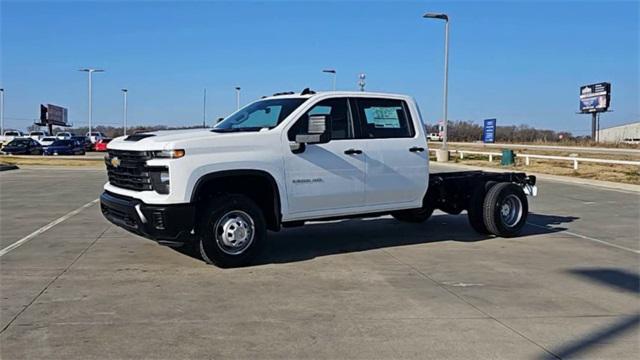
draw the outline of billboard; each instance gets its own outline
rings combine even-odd
[[[495,141],[496,119],[485,119],[484,122],[483,132],[482,137],[482,141],[485,143],[495,143]]]
[[[610,105],[610,101],[611,83],[604,82],[600,83],[582,86],[580,89],[580,113],[586,113],[603,112],[607,111]]]
[[[49,125],[68,126],[68,109],[57,105],[47,104],[46,106],[41,104],[40,107],[40,121],[39,125]]]

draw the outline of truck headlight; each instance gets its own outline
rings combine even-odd
[[[180,158],[184,156],[185,155],[185,151],[180,149],[175,149],[177,150],[165,150],[153,151],[152,153],[154,158]]]
[[[157,192],[161,194],[169,194],[170,190],[170,179],[169,170],[166,168],[159,168],[153,169],[153,167],[150,171],[151,178],[153,189]]]

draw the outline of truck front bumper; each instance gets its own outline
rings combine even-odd
[[[140,236],[157,241],[162,244],[179,246],[190,240],[195,223],[195,207],[191,204],[157,205],[149,205],[139,200],[105,191],[100,197],[101,209],[103,216],[112,223]]]

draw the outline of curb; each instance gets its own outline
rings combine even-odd
[[[626,191],[629,192],[640,193],[640,185],[636,185],[630,184],[580,178],[547,174],[524,171],[519,172],[525,172],[529,175],[533,175],[540,179],[572,184],[576,184],[604,188],[610,190]],[[499,169],[486,167],[474,166],[452,163],[440,163],[434,162],[438,167],[439,165],[446,166],[455,167],[492,172],[516,171],[511,169]]]

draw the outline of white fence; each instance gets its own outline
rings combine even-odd
[[[640,161],[605,159],[573,157],[561,156],[541,155],[533,154],[524,154],[513,154],[517,157],[525,158],[525,165],[530,165],[530,159],[555,160],[564,161],[569,161],[573,163],[573,169],[577,171],[579,162],[586,162],[610,164],[640,166]],[[457,153],[460,159],[464,159],[465,154],[488,156],[490,162],[492,162],[494,157],[501,157],[503,153],[495,152],[472,151],[464,150],[450,150],[451,153]],[[431,151],[435,151],[435,149],[428,149]]]

